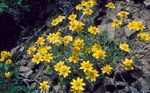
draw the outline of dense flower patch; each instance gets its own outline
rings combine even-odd
[[[28,49],[26,53],[32,57],[31,61],[37,64],[43,63],[50,68],[49,74],[52,74],[59,79],[59,82],[65,84],[69,84],[72,92],[76,93],[80,93],[84,91],[87,84],[87,82],[92,84],[96,83],[98,78],[102,78],[106,77],[114,72],[117,68],[117,62],[120,62],[125,71],[129,71],[134,69],[134,60],[130,54],[132,50],[131,46],[128,41],[124,42],[120,41],[113,41],[108,37],[107,30],[103,31],[98,27],[94,25],[92,19],[89,23],[85,23],[80,17],[81,15],[85,17],[89,18],[93,16],[95,12],[93,10],[96,5],[97,5],[96,0],[82,0],[82,2],[75,7],[77,13],[73,13],[68,16],[61,15],[51,20],[49,28],[50,27],[57,29],[56,31],[52,31],[49,33],[43,33]],[[150,40],[150,33],[144,32],[145,28],[144,24],[141,21],[133,20],[127,23],[128,28],[134,31],[139,31],[137,36],[140,40],[145,41]],[[112,20],[112,27],[114,27],[116,32],[124,24],[128,18],[129,12],[124,10],[119,11],[116,18]],[[12,55],[8,52],[4,50],[1,54],[0,62],[3,64],[9,65],[13,62],[8,58]],[[45,92],[49,91],[50,85],[46,79],[39,84],[39,88],[41,92],[45,91]],[[105,7],[110,10],[115,9],[115,4],[109,2]],[[59,27],[60,24],[64,24],[63,22],[64,20],[67,28],[62,30]],[[5,72],[6,78],[11,79],[11,72]]]

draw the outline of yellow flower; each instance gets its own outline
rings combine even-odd
[[[52,26],[56,26],[61,22],[63,21],[64,18],[65,20],[65,16],[60,16],[62,15],[59,16],[53,20],[52,20],[51,24]]]
[[[146,41],[150,40],[150,34],[145,32],[141,33],[140,33],[137,35],[141,40]]]
[[[64,61],[59,61],[59,63],[57,63],[54,67],[55,71],[60,71],[60,69],[63,65],[64,67]]]
[[[49,89],[48,81],[42,81],[44,82],[40,83],[40,85],[39,89],[42,91],[48,91]]]
[[[107,7],[109,9],[114,9],[115,7],[114,3],[110,2],[106,5],[104,6]]]
[[[36,40],[36,44],[40,45],[40,46],[44,45],[45,39],[43,37],[39,37],[37,41]]]
[[[129,22],[127,26],[128,26],[129,29],[133,30],[137,30],[137,31],[141,30],[141,31],[145,29],[145,27],[141,21],[132,21],[130,22]]]
[[[73,37],[70,35],[65,36],[63,38],[63,43],[65,44],[69,44],[72,40],[73,42]]]
[[[118,15],[121,19],[123,19],[128,18],[126,17],[130,14],[128,13],[130,12],[124,11],[123,10],[119,12]]]
[[[9,65],[13,62],[11,61],[13,60],[9,59],[7,61],[6,59],[6,64]]]
[[[74,47],[83,48],[85,44],[83,39],[77,38],[76,38],[73,43],[73,45]]]
[[[2,62],[6,59],[3,57],[2,57],[0,58],[0,62]]]
[[[51,25],[53,26],[57,26],[59,24],[59,20],[55,19],[53,21],[52,19]]]
[[[114,28],[118,28],[122,23],[121,21],[117,19],[113,19],[112,25]]]
[[[83,87],[85,86],[85,82],[84,84],[83,79],[78,77],[76,80],[74,78],[73,81],[69,84],[71,84],[71,88],[73,92],[77,93],[81,93],[84,89]]]
[[[96,79],[99,75],[98,76],[98,71],[94,69],[93,70],[89,70],[86,72],[87,76],[87,78],[89,78],[92,82],[95,81],[96,81]]]
[[[59,71],[59,75],[64,75],[62,76],[67,77],[70,72],[71,74],[70,68],[71,67],[69,67],[65,65],[63,67],[62,65]]]
[[[81,64],[80,70],[81,69],[85,70],[83,71],[85,72],[89,70],[92,70],[93,68],[93,64],[88,61],[83,61]]]
[[[92,47],[91,49],[93,53],[94,52],[102,49],[101,45],[97,43],[95,43]]]
[[[130,52],[131,49],[130,49],[128,44],[124,43],[123,43],[119,45],[119,48],[124,51],[126,52]]]
[[[76,7],[76,10],[82,10],[83,8],[84,7],[80,4],[79,3]]]
[[[67,18],[70,20],[74,20],[78,17],[77,16],[76,14],[72,14]]]
[[[133,65],[132,67],[133,63],[133,60],[131,59],[126,58],[124,62],[123,63],[123,64],[125,68],[125,70],[133,70]]]
[[[83,0],[82,2],[81,0],[81,5],[83,6],[87,6],[86,5],[87,2]]]
[[[48,62],[50,62],[53,58],[53,54],[49,53],[45,54],[43,57],[43,61]]]
[[[90,33],[95,35],[96,34],[99,32],[99,28],[95,26],[91,26],[88,28],[88,32],[90,32]]]
[[[29,47],[27,51],[27,54],[31,55],[32,53],[36,51],[36,49],[33,45],[32,47]]]
[[[72,49],[72,54],[74,55],[78,55],[82,52],[81,48],[75,47]]]
[[[83,2],[83,6],[85,6],[87,8],[91,8],[96,4],[96,0],[90,0],[88,1],[84,3]]]
[[[69,30],[73,31],[80,32],[83,30],[85,24],[83,22],[75,20],[71,20],[69,23]]]
[[[107,65],[101,68],[102,72],[102,74],[108,73],[107,74],[109,75],[112,71],[113,68],[109,65],[107,63]]]
[[[93,55],[91,55],[97,59],[102,58],[100,59],[104,59],[106,56],[106,52],[101,49],[99,50],[94,51]]]
[[[37,53],[46,54],[48,51],[49,50],[51,49],[51,46],[42,46],[40,47],[39,47],[37,51],[39,52]]]
[[[5,72],[5,77],[10,79],[11,77],[12,76],[10,72]]]
[[[72,56],[68,58],[69,63],[70,62],[76,63],[80,60],[79,59],[77,56],[73,55]]]
[[[91,15],[93,12],[93,10],[89,8],[86,8],[83,12],[84,15]]]
[[[61,22],[65,19],[65,16],[60,16],[62,15],[58,16],[57,21],[58,19],[60,23]]]
[[[1,57],[5,59],[6,58],[11,56],[11,53],[7,51],[2,51],[1,53]]]
[[[90,54],[92,52],[91,48],[87,47],[85,50],[86,53]]]
[[[35,53],[37,54],[33,55],[32,62],[34,62],[38,64],[42,61],[43,61],[43,58],[41,54],[39,53]]]
[[[55,44],[61,44],[62,43],[62,39],[60,35],[62,33],[58,32],[56,33],[50,33],[47,37],[47,39],[50,43]]]

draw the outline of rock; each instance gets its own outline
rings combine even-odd
[[[21,65],[21,66],[25,65],[30,61],[28,60],[21,59],[16,62],[17,65]]]
[[[34,88],[35,90],[38,84],[35,82],[33,82],[30,87],[30,88],[34,90]]]
[[[26,72],[30,70],[31,70],[31,68],[23,66],[21,66],[19,71],[22,72]]]
[[[109,24],[105,24],[101,25],[98,26],[101,32],[102,31],[108,31],[109,37],[111,40],[114,40],[115,32],[115,30],[112,26],[110,22]]]
[[[150,7],[150,0],[146,0],[143,2],[146,6],[146,7]]]
[[[146,91],[150,89],[150,82],[146,82],[148,81],[142,78],[141,78],[138,80],[141,84],[141,91]]]
[[[66,91],[64,90],[66,90],[65,87],[66,86],[64,86],[57,85],[53,87],[53,93],[66,93]]]
[[[22,73],[25,78],[26,78],[34,72],[32,71],[31,68],[23,66],[21,66],[19,71]]]
[[[33,68],[36,64],[35,62],[29,62],[27,65],[27,67]]]
[[[28,71],[23,73],[24,77],[26,78],[30,77],[28,76],[30,75],[34,72],[31,70]]]
[[[15,53],[20,46],[18,46],[12,49],[11,50],[12,55]]]

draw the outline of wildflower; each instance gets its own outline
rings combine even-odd
[[[76,14],[72,14],[67,18],[70,20],[74,20],[78,17],[77,16]]]
[[[39,89],[42,91],[48,91],[49,89],[48,81],[42,81],[44,82],[40,83],[40,85]]]
[[[5,72],[5,77],[10,79],[11,77],[12,76],[10,72]]]
[[[38,64],[42,61],[43,61],[43,58],[41,54],[39,53],[35,53],[37,54],[33,55],[32,62],[34,62]]]
[[[40,45],[40,46],[44,45],[45,39],[43,37],[39,37],[37,41],[36,40],[36,44]]]
[[[32,47],[29,47],[27,51],[27,54],[31,55],[32,53],[36,51],[36,49],[33,45]]]
[[[49,46],[42,46],[40,47],[39,47],[37,51],[39,52],[37,53],[46,54],[48,51],[49,50],[52,48]]]
[[[84,27],[85,24],[81,21],[73,20],[69,22],[70,27],[69,25],[69,30],[79,32],[81,32]]]
[[[6,59],[6,64],[9,65],[13,62],[11,61],[13,60],[9,59],[7,61]]]
[[[123,64],[125,68],[125,70],[133,70],[133,65],[132,67],[133,63],[133,60],[131,59],[126,58],[124,62],[123,63]]]
[[[92,52],[91,48],[88,48],[88,46],[85,50],[86,53],[90,54]]]
[[[88,28],[88,32],[90,32],[90,33],[95,35],[96,34],[100,31],[99,30],[96,26],[91,26]]]
[[[89,8],[86,8],[83,12],[84,15],[91,15],[93,12],[93,10]]]
[[[99,50],[94,51],[93,55],[91,55],[97,59],[102,58],[103,60],[106,56],[106,52],[101,49]]]
[[[6,59],[3,57],[2,57],[0,58],[0,62],[2,62]]]
[[[119,45],[119,48],[124,51],[126,52],[130,52],[131,49],[130,49],[128,44],[124,43],[123,43]]]
[[[84,44],[84,40],[79,38],[76,38],[73,43],[73,45],[74,47],[83,48],[85,43]]]
[[[58,16],[57,21],[58,19],[60,23],[61,22],[65,19],[65,16],[60,16],[62,15]]]
[[[83,5],[79,4],[76,6],[76,10],[82,10],[83,9]]]
[[[59,20],[55,19],[56,20],[52,20],[51,25],[53,26],[57,26],[59,22]]]
[[[1,53],[1,57],[4,58],[10,57],[11,55],[11,53],[7,51],[2,51]]]
[[[56,26],[65,19],[65,16],[60,16],[62,15],[59,16],[53,20],[52,20],[51,24],[52,26]]]
[[[49,53],[45,54],[43,57],[43,61],[48,62],[50,62],[53,58],[53,54]]]
[[[150,40],[150,34],[145,32],[141,33],[140,33],[137,35],[141,40],[146,41]]]
[[[95,43],[92,47],[91,49],[93,53],[94,52],[102,49],[101,45],[97,43]]]
[[[72,54],[74,55],[78,55],[82,52],[81,48],[75,47],[72,49]]]
[[[81,64],[80,70],[81,69],[85,70],[83,71],[85,72],[89,70],[92,70],[93,68],[93,64],[92,64],[88,61],[83,61]]]
[[[71,88],[73,92],[77,93],[81,93],[84,89],[83,87],[85,86],[85,82],[84,84],[83,79],[78,77],[76,80],[74,78],[73,81],[69,84],[71,84]]]
[[[96,79],[99,75],[98,76],[98,71],[94,69],[93,70],[89,70],[86,72],[87,76],[87,78],[89,78],[92,82],[95,81],[96,81]]]
[[[65,65],[63,67],[62,65],[59,71],[59,75],[64,75],[62,76],[67,77],[70,72],[71,74],[70,68],[71,67],[69,67]]]
[[[64,66],[64,61],[59,61],[59,63],[57,63],[54,67],[55,71],[60,71],[61,67]]]
[[[113,19],[112,25],[114,28],[118,28],[122,23],[121,21],[117,19]]]
[[[109,9],[114,9],[115,7],[114,3],[110,2],[106,5],[104,6],[107,7]]]
[[[141,30],[141,31],[145,29],[145,27],[141,21],[132,21],[130,22],[129,22],[127,26],[128,26],[129,29],[133,30],[137,30],[137,31]]]
[[[76,63],[80,60],[79,59],[77,56],[73,55],[72,56],[68,58],[69,63],[70,62]]]
[[[129,12],[125,11],[120,11],[118,14],[118,16],[122,19],[128,18],[127,17],[129,14]]]
[[[96,0],[90,0],[88,1],[83,3],[82,1],[82,5],[86,7],[87,8],[91,8],[96,4]]]
[[[50,33],[47,38],[48,41],[53,44],[61,44],[62,43],[62,39],[60,35],[60,32],[56,32],[58,33]]]
[[[107,74],[109,75],[111,72],[113,68],[111,66],[107,64],[107,65],[101,68],[102,72],[102,74],[108,73]]]
[[[68,35],[63,37],[63,43],[65,44],[69,44],[72,40],[73,42],[73,39],[71,35]]]

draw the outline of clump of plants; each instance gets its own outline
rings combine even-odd
[[[49,73],[47,74],[51,74],[58,78],[61,85],[69,84],[71,92],[78,93],[83,92],[86,88],[92,90],[92,86],[96,84],[98,79],[101,78],[102,80],[106,77],[112,74],[118,67],[117,65],[119,61],[122,65],[121,67],[125,71],[129,71],[134,69],[134,60],[130,54],[132,50],[128,38],[126,42],[118,41],[113,41],[109,38],[108,33],[106,28],[105,31],[101,31],[101,27],[98,27],[93,24],[92,16],[96,13],[92,9],[97,5],[96,0],[84,0],[74,8],[78,11],[74,12],[68,16],[61,15],[56,18],[52,19],[49,27],[55,29],[55,31],[50,31],[50,33],[45,33],[37,39],[35,43],[31,45],[27,51],[28,55],[32,55],[32,61],[38,64],[43,63],[50,68]],[[150,34],[143,31],[145,27],[141,21],[133,20],[128,22],[126,26],[130,29],[134,31],[138,31],[137,37],[144,41],[146,40],[150,40]],[[124,25],[127,21],[129,13],[128,11],[123,10],[118,12],[117,18],[112,20],[112,27],[114,27],[116,31]],[[42,91],[48,91],[50,86],[47,80],[43,80],[40,84],[39,89]],[[109,2],[106,6],[110,11],[115,8],[115,4]],[[84,16],[90,20],[87,24],[79,16]],[[65,30],[60,28],[60,27],[62,24],[66,24]]]
[[[27,90],[27,88],[25,86],[21,85],[21,78],[20,80],[18,70],[15,65],[12,61],[12,54],[8,51],[1,51],[0,56],[0,86],[1,84],[0,88],[0,92],[7,93],[14,93],[23,92]]]

